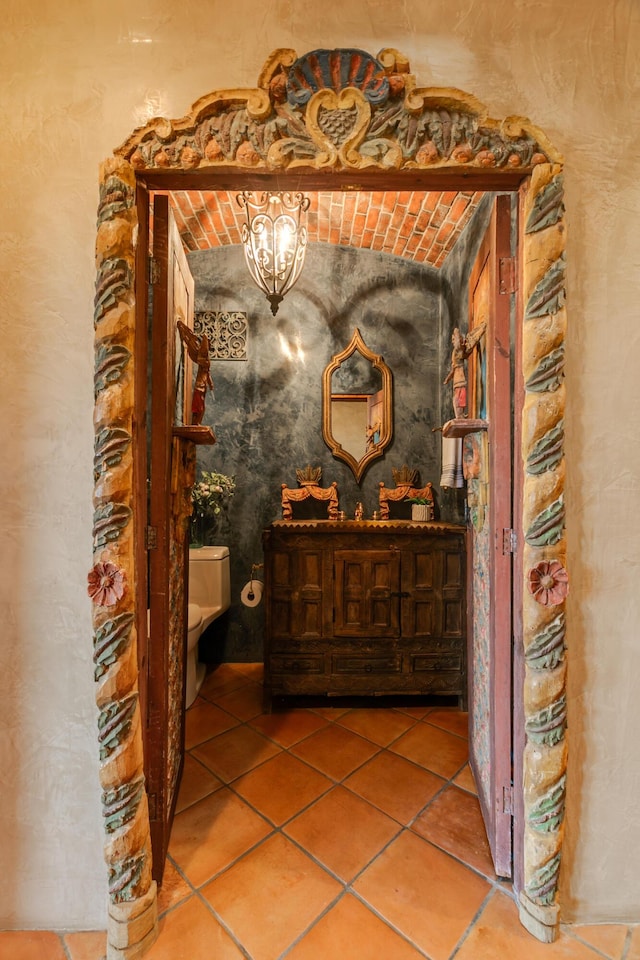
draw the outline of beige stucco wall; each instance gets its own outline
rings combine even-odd
[[[302,53],[321,46],[396,47],[406,54],[421,84],[460,87],[486,102],[493,116],[530,115],[566,158],[570,325],[567,348],[567,487],[570,566],[570,775],[562,898],[565,918],[640,920],[640,749],[640,592],[638,588],[640,463],[638,372],[640,368],[639,119],[640,8],[635,0],[419,0],[413,4],[374,0],[328,0],[324,4],[209,0],[116,0],[110,4],[91,0],[5,0],[0,38],[0,269],[2,298],[0,352],[0,625],[0,821],[0,926],[89,927],[104,924],[106,885],[102,858],[90,619],[84,584],[91,561],[92,331],[93,253],[98,164],[137,125],[155,113],[180,117],[194,100],[211,89],[252,85],[269,51],[287,45]]]

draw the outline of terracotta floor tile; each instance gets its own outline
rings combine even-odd
[[[374,914],[356,898],[350,895],[345,895],[300,941],[287,955],[287,960],[336,960],[340,958],[350,958],[360,960],[424,960],[424,955],[416,950]]]
[[[486,881],[433,846],[410,832],[405,832],[388,847],[354,884],[354,889],[382,916],[427,954],[433,960],[449,960],[452,951],[464,933],[491,888]],[[499,959],[511,958],[524,959],[516,953],[505,951]]]
[[[407,703],[407,705],[399,706],[395,708],[402,713],[407,715],[415,719],[423,719],[431,712],[435,709],[433,706],[413,705],[411,703]]]
[[[466,764],[457,776],[454,778],[453,782],[458,786],[477,796],[478,794],[474,778],[469,764]]]
[[[393,837],[399,830],[399,824],[343,787],[337,786],[286,826],[284,832],[344,881],[350,881]]]
[[[226,783],[252,769],[279,752],[279,748],[256,731],[246,726],[239,726],[212,739],[192,750],[192,755],[203,763]]]
[[[262,714],[263,710],[263,692],[262,687],[254,683],[248,683],[240,689],[217,697],[216,704],[224,710],[243,721],[249,720]]]
[[[229,665],[234,672],[247,679],[259,684],[263,684],[264,666],[263,662],[234,662]]]
[[[500,893],[495,893],[472,928],[456,955],[456,960],[504,960],[504,958],[517,958],[517,960],[595,960],[599,955],[561,930],[558,941],[551,944],[541,943],[525,930],[519,922],[516,904],[510,897]]]
[[[70,960],[104,960],[107,946],[106,931],[101,931],[68,933],[63,938],[69,954]]]
[[[168,913],[161,919],[158,939],[145,956],[145,960],[210,960],[214,957],[218,960],[244,960],[244,955],[200,898],[194,895],[187,901]]]
[[[369,759],[380,749],[370,742],[335,724],[331,724],[292,748],[292,752],[324,773],[336,780],[341,780]]]
[[[620,960],[626,941],[628,929],[627,924],[576,924],[568,927],[566,932],[579,938],[594,947],[611,960]]]
[[[194,746],[238,725],[238,719],[208,701],[199,698],[190,709],[185,712],[185,749],[189,750]]]
[[[382,751],[343,782],[350,789],[404,825],[408,824],[424,807],[444,785],[445,781],[428,771],[393,753]]]
[[[158,909],[158,914],[161,915],[181,901],[191,895],[192,889],[180,874],[168,857],[165,864],[164,874],[162,884],[158,891],[157,905]]]
[[[176,813],[180,812],[192,804],[204,798],[222,785],[222,781],[189,754],[185,754],[183,772],[176,805]]]
[[[387,746],[412,726],[415,721],[406,715],[393,710],[381,708],[367,708],[363,709],[355,709],[340,717],[336,722],[341,725],[381,746]]]
[[[390,747],[392,751],[447,779],[453,777],[468,759],[468,749],[466,741],[425,722],[421,722],[411,729]]]
[[[490,879],[496,878],[478,799],[474,796],[451,785],[442,792],[416,820],[411,829],[419,835],[445,850],[479,871]]]
[[[227,866],[266,836],[271,830],[270,825],[227,788],[223,788],[175,816],[169,847],[169,854],[183,873],[194,886],[199,886]]]
[[[67,960],[61,937],[52,932],[38,931],[0,931],[0,960]]]
[[[250,725],[266,736],[275,741],[284,747],[289,747],[328,725],[329,721],[312,711],[299,709],[292,709],[262,715],[252,720]]]
[[[317,771],[291,755],[283,752],[237,780],[233,783],[233,789],[245,799],[256,809],[275,824],[280,825],[292,817],[315,800],[332,786],[333,782]]]
[[[233,669],[232,664],[219,664],[206,674],[199,696],[214,703],[218,697],[235,690],[239,689],[249,682],[248,678],[241,673]]]
[[[217,878],[202,891],[224,923],[254,960],[275,960],[339,894],[342,886],[280,834],[275,834]]]
[[[425,720],[427,723],[432,724],[464,738],[468,740],[468,712],[459,710],[458,708],[451,707],[449,708],[437,708],[429,713]]]
[[[640,960],[640,925],[632,926],[631,939],[625,960]]]

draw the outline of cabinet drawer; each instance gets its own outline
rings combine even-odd
[[[334,655],[332,659],[332,673],[339,675],[400,673],[402,668],[402,659],[400,655],[377,656],[339,655]]]
[[[320,655],[272,655],[270,659],[271,668],[272,672],[278,674],[282,673],[291,674],[320,674],[324,673],[324,657]]]
[[[412,656],[412,668],[413,672],[420,672],[461,671],[462,667],[462,657],[460,653],[420,654]]]

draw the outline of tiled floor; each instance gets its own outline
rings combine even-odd
[[[557,943],[543,946],[520,927],[509,883],[495,878],[472,777],[467,763],[466,716],[451,708],[417,705],[324,704],[262,713],[261,665],[223,665],[208,675],[200,696],[187,715],[187,755],[163,885],[159,895],[160,936],[146,957],[152,960],[431,960],[640,960],[640,927],[613,924],[564,927]],[[105,953],[104,933],[0,932],[0,960],[100,960]]]

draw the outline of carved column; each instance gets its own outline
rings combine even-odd
[[[565,601],[567,590],[564,485],[564,340],[566,331],[563,185],[560,165],[546,164],[534,169],[524,211],[524,267],[523,372],[525,383],[522,442],[524,470],[523,513],[523,613],[525,670],[524,701],[526,741],[523,761],[523,785],[525,821],[524,850],[524,889],[520,895],[520,920],[536,937],[548,941],[555,939],[559,917],[557,894],[564,816],[567,752],[566,735]]]
[[[98,732],[106,859],[109,882],[107,960],[132,960],[143,955],[157,935],[156,883],[151,878],[151,853],[147,799],[144,782],[142,733],[138,691],[137,641],[135,623],[135,568],[134,564],[132,422],[134,402],[134,374],[133,351],[135,322],[134,265],[136,218],[134,170],[128,162],[120,159],[108,159],[101,167],[96,249],[95,344],[95,413],[93,565],[87,581],[93,609],[95,678],[97,682]]]

